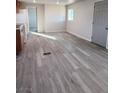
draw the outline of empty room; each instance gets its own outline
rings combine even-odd
[[[108,0],[16,0],[16,93],[108,93]]]

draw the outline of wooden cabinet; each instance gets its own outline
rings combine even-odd
[[[19,13],[20,3],[18,0],[16,0],[16,13]]]
[[[22,49],[21,42],[20,30],[18,30],[20,29],[16,30],[16,54],[19,54],[20,53]]]
[[[24,25],[22,28],[18,27],[17,29],[16,27],[16,54],[19,54],[22,50],[24,47],[25,40],[24,42],[25,38],[25,32]]]

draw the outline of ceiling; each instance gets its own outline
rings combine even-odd
[[[82,1],[80,0],[18,0],[20,1],[28,3],[32,3],[45,4],[55,4],[60,3],[58,4],[66,5],[71,4],[78,1]]]

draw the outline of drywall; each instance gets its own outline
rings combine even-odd
[[[23,9],[27,9],[31,7],[37,7],[37,20],[38,28],[38,32],[44,32],[44,5],[40,4],[36,4],[26,3],[21,3],[21,8]]]
[[[25,3],[21,3],[21,8],[26,8],[26,9],[30,7],[37,7],[37,16],[38,28],[38,32],[61,32],[66,31],[65,21],[66,13],[66,9],[64,5],[60,5],[46,4],[45,5],[41,4],[37,4]]]
[[[19,13],[16,14],[16,23],[19,24],[27,23],[28,22],[28,18],[27,14],[28,16],[27,11],[26,9],[21,9],[20,8]]]
[[[65,6],[61,5],[45,5],[45,32],[62,32],[66,30],[65,28],[66,26],[65,25],[65,21],[66,11]]]
[[[94,6],[94,2],[101,1],[103,0],[82,0],[84,1],[77,2],[73,4],[67,6],[67,9],[74,9],[74,20],[72,21],[67,21],[67,27],[66,25],[67,32],[71,33],[77,36],[86,40],[91,41],[92,33],[92,28],[93,16]]]
[[[25,29],[27,33],[29,27],[28,26],[28,14],[27,9],[21,9],[20,8],[19,13],[16,14],[16,24],[24,24],[25,25]]]
[[[43,5],[37,8],[37,15],[38,17],[37,16],[38,26],[38,32],[44,32],[45,28],[44,27],[44,5]]]

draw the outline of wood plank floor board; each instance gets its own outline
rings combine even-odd
[[[76,37],[68,33],[30,33],[29,32],[27,41],[25,45],[24,50],[17,58],[16,67],[16,93],[107,93],[108,89],[108,83],[107,85],[108,79],[108,60],[108,55],[106,50],[89,42]],[[50,52],[52,53],[48,55],[44,55],[44,52]]]

